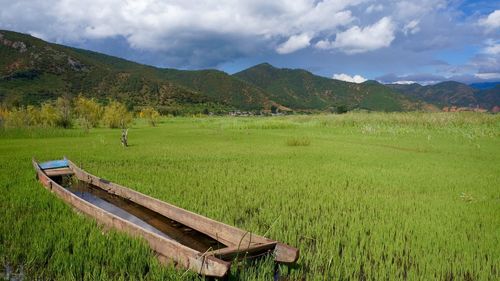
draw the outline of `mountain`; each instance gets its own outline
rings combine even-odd
[[[479,107],[487,109],[500,105],[500,84],[493,88],[482,90],[475,89],[468,85],[462,83],[451,81],[447,81],[432,85],[422,86],[418,84],[388,84],[387,86],[407,96],[434,104],[440,107],[448,106],[471,107]]]
[[[229,104],[239,108],[252,109],[260,109],[264,107],[270,107],[271,102],[268,98],[266,93],[260,89],[246,82],[229,75],[224,72],[216,70],[202,70],[190,71],[171,69],[161,69],[159,77],[168,81],[172,81],[181,86],[206,95],[212,99],[225,104]]]
[[[475,83],[469,84],[469,86],[475,89],[480,90],[486,90],[493,89],[498,86],[500,85],[500,82],[484,82],[482,83]]]
[[[211,102],[248,109],[263,107],[267,101],[262,91],[247,83],[218,70],[184,71],[172,69],[161,69],[94,52],[54,44],[23,34],[7,31],[0,31],[0,100],[16,104],[35,104],[64,95],[72,96],[81,94],[103,100],[110,98],[121,100],[131,105],[188,105]]]
[[[362,108],[371,110],[386,111],[400,111],[414,109],[418,108],[421,104],[417,101],[406,98],[389,88],[375,81],[370,81],[360,84],[345,82],[315,75],[305,70],[297,69],[277,68],[267,63],[263,63],[234,74],[233,76],[237,77],[260,88],[268,94],[269,99],[290,108],[301,109],[317,109],[324,110],[332,107],[345,106],[349,108]]]
[[[499,108],[500,104],[500,84],[498,84],[493,88],[489,88],[482,90],[477,91],[475,95],[477,99],[479,104],[486,108],[490,110],[495,107]]]
[[[203,107],[209,105],[221,106],[227,109],[240,109],[249,110],[268,109],[273,106],[298,110],[321,110],[339,108],[360,108],[383,111],[396,111],[420,109],[425,103],[401,94],[395,90],[373,81],[357,84],[321,77],[300,69],[280,69],[267,64],[261,64],[232,75],[216,70],[203,70],[191,71],[157,68],[94,52],[46,42],[26,34],[0,30],[0,102],[12,105],[36,104],[65,95],[71,96],[82,95],[104,101],[110,98],[121,100],[130,106],[145,105],[179,108],[194,106]]]
[[[407,85],[401,84],[397,84],[387,85],[390,87],[398,90],[404,94],[419,99],[424,100],[431,103],[441,105],[453,105],[468,106],[475,103],[476,101],[474,97],[475,90],[467,85],[458,82],[448,81],[432,85],[424,86],[415,83]]]

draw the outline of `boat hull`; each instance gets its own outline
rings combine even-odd
[[[157,253],[161,261],[173,262],[177,265],[191,270],[205,276],[224,277],[230,269],[232,258],[273,253],[277,262],[284,263],[294,263],[298,258],[298,250],[290,246],[216,221],[202,216],[116,184],[90,174],[77,166],[69,160],[65,159],[67,166],[62,162],[55,161],[43,163],[50,168],[42,169],[39,163],[33,160],[33,165],[36,171],[38,180],[42,183],[44,187],[52,192],[79,211],[95,219],[100,223],[135,236],[144,238],[152,249]],[[149,209],[165,217],[178,222],[215,239],[228,247],[211,251],[202,252],[198,251],[171,239],[166,238],[94,205],[77,196],[55,181],[50,177],[71,175],[82,181],[93,185],[111,194],[124,198]]]

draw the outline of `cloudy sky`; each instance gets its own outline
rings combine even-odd
[[[186,69],[214,68],[233,73],[258,63],[267,62],[280,67],[303,68],[319,75],[358,82],[371,79],[387,82],[410,82],[431,83],[444,80],[456,80],[464,82],[500,81],[500,0],[406,0],[326,0],[322,1],[302,0],[139,0],[43,0],[0,0],[0,28],[28,33],[45,40],[105,53],[156,66]]]

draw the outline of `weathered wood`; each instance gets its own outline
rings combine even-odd
[[[132,190],[90,174],[77,167],[74,163],[68,160],[71,167],[79,179],[97,186],[111,193],[127,199],[140,205],[146,206],[150,209],[171,219],[179,222],[200,232],[204,233],[213,238],[228,246],[235,246],[239,244],[263,243],[270,242],[265,238],[219,222],[194,213]]]
[[[37,175],[41,183],[50,190],[65,201],[82,212],[91,217],[104,224],[125,232],[134,236],[141,237],[145,239],[153,250],[161,255],[169,258],[177,263],[198,273],[207,276],[222,277],[226,275],[230,267],[230,263],[216,258],[212,256],[207,256],[175,241],[164,238],[143,228],[110,213],[91,204],[73,194],[52,180],[40,169],[35,161],[32,163],[37,171]]]
[[[121,142],[124,147],[127,147],[128,145],[128,129],[122,129]]]
[[[274,250],[275,261],[285,263],[293,263],[297,261],[299,253],[297,249],[287,245],[240,229],[202,216],[135,191],[92,175],[81,169],[69,160],[65,159],[69,166],[69,171],[75,175],[78,179],[96,186],[111,194],[124,198],[211,237],[227,247],[212,251],[202,253],[173,240],[167,239],[91,204],[80,198],[50,179],[49,170],[42,170],[34,159],[33,162],[38,178],[46,188],[50,190],[77,209],[107,226],[113,227],[133,235],[142,237],[148,241],[151,247],[162,260],[169,260],[179,266],[185,267],[204,275],[220,277],[225,275],[229,269],[230,263],[223,260],[231,260],[236,257],[257,255]],[[54,175],[59,175],[56,170]]]
[[[208,218],[159,200],[95,176],[81,169],[71,161],[67,160],[70,166],[80,180],[88,182],[98,186],[109,192],[130,200],[140,205],[146,206],[150,209],[205,234],[219,241],[228,247],[240,245],[247,245],[255,243],[271,243],[276,241],[263,237],[217,221]],[[294,263],[298,260],[299,254],[299,250],[283,243],[278,243],[274,253],[276,262],[289,263]]]
[[[212,255],[218,258],[225,260],[231,260],[237,257],[241,257],[242,258],[247,256],[251,256],[256,254],[263,253],[270,251],[274,249],[277,243],[275,242],[270,242],[272,243],[254,244],[243,246],[234,246],[207,252],[206,255]]]
[[[297,261],[299,257],[299,250],[286,244],[279,242],[276,245],[274,255],[275,253],[275,261],[277,262],[289,264],[294,264],[292,263],[298,262]]]
[[[54,176],[69,175],[73,174],[73,171],[68,167],[66,168],[60,168],[44,170],[45,174],[50,177]]]

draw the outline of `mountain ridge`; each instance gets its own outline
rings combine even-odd
[[[396,90],[402,94],[411,97],[430,103],[437,105],[439,107],[453,106],[474,108],[478,107],[490,110],[496,106],[500,105],[500,85],[498,85],[494,88],[481,90],[472,88],[472,87],[466,84],[454,81],[445,81],[435,84],[423,86],[417,83],[409,84],[387,84],[385,85]]]
[[[487,82],[473,83],[469,84],[469,86],[475,89],[480,90],[487,90],[495,88],[499,85],[500,85],[500,81],[496,81],[498,82]]]
[[[268,63],[262,63],[233,74],[235,76],[250,83],[255,85],[268,93],[270,99],[285,106],[292,108],[299,108],[302,106],[323,110],[327,110],[333,107],[341,107],[358,108],[382,111],[399,111],[417,109],[421,106],[420,102],[407,99],[381,84],[375,83],[358,84],[337,80],[315,75],[308,71],[301,69],[279,68],[273,66]]]
[[[304,69],[277,68],[266,62],[254,66],[231,75],[223,71],[211,69],[197,70],[181,70],[170,68],[159,68],[96,52],[47,42],[29,35],[10,31],[0,30],[0,103],[16,105],[37,104],[65,95],[73,96],[82,95],[106,102],[109,98],[123,101],[130,106],[150,105],[171,108],[178,108],[194,106],[219,105],[227,109],[258,110],[274,107],[289,108],[296,110],[310,110],[331,111],[339,108],[348,109],[364,109],[378,111],[391,111],[422,110],[429,107],[428,102],[411,93],[370,80],[360,84],[342,81],[316,75]],[[485,93],[483,100],[495,101],[495,94]]]

